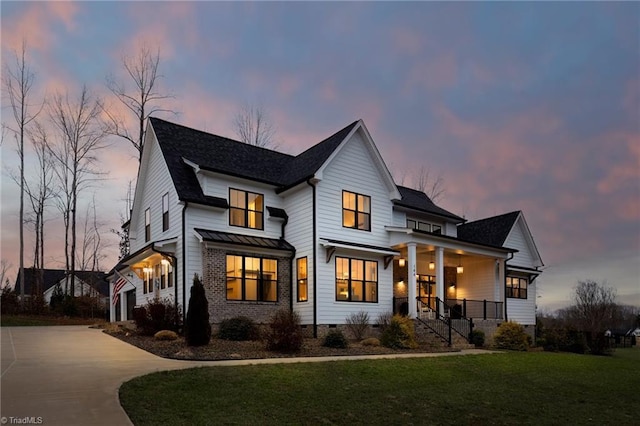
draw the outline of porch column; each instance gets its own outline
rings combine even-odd
[[[435,252],[436,281],[436,295],[439,299],[444,301],[445,297],[444,288],[445,288],[444,283],[444,249],[441,247],[436,247]]]
[[[126,293],[122,290],[121,289],[118,303],[120,304],[121,317],[121,321],[130,320],[130,318],[127,318],[127,306]]]
[[[416,318],[417,316],[416,288],[417,284],[416,277],[416,273],[417,269],[416,264],[416,243],[408,243],[407,247],[408,257],[408,270],[407,268],[408,274],[407,280],[408,290],[408,314],[409,318]]]
[[[115,322],[115,307],[113,303],[112,302],[113,292],[114,282],[116,281],[111,281],[109,284],[109,290],[110,288],[108,301],[110,312],[110,322]]]

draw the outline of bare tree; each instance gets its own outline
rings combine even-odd
[[[616,295],[615,289],[591,280],[579,281],[575,291],[574,299],[576,303],[567,309],[565,315],[568,314],[569,320],[575,328],[585,333],[590,352],[594,354],[601,354],[607,351],[607,345],[604,335],[607,328],[614,327],[617,307],[615,303]]]
[[[125,213],[120,215],[122,225],[120,229],[113,229],[109,230],[120,238],[119,247],[119,261],[130,254],[129,224],[130,226],[130,214],[133,204],[133,196],[132,181],[129,181],[127,194],[125,199],[126,205]]]
[[[11,263],[5,259],[0,259],[0,287],[4,286],[5,280],[5,278],[8,282],[8,273],[11,267]]]
[[[76,100],[71,100],[68,93],[64,95],[58,94],[54,97],[49,109],[50,118],[55,127],[59,137],[59,144],[50,147],[50,151],[57,164],[56,173],[61,185],[60,203],[65,221],[65,249],[66,269],[70,273],[70,294],[75,295],[75,279],[77,248],[76,228],[78,199],[81,192],[104,174],[97,169],[99,151],[106,147],[104,140],[105,134],[99,122],[101,107],[100,100],[93,97],[85,86]]]
[[[267,113],[262,107],[248,104],[244,104],[237,113],[234,118],[233,124],[235,133],[240,141],[254,146],[276,149],[278,145],[275,140],[276,131]]]
[[[431,171],[422,166],[414,179],[414,188],[425,193],[434,203],[445,194],[444,182],[443,178],[439,175],[435,177],[431,176]]]
[[[83,236],[80,253],[79,262],[82,270],[100,271],[100,261],[106,257],[102,252],[103,246],[100,234],[100,230],[102,223],[98,221],[97,212],[94,193],[92,201],[87,207],[84,223]]]
[[[141,160],[144,138],[145,122],[152,115],[159,112],[167,112],[177,114],[172,110],[163,108],[159,104],[166,99],[175,98],[170,94],[164,94],[158,88],[159,81],[163,76],[159,74],[160,52],[158,48],[154,53],[148,46],[143,45],[134,56],[123,55],[122,64],[130,80],[129,84],[116,80],[113,75],[108,75],[106,83],[107,87],[120,103],[126,107],[135,117],[136,123],[136,128],[133,132],[126,126],[124,117],[113,112],[108,108],[102,108],[107,118],[107,132],[127,140],[137,149],[139,161]],[[133,81],[133,89],[128,88]]]
[[[17,143],[17,150],[20,161],[19,169],[20,176],[19,242],[20,300],[24,301],[24,205],[25,183],[24,169],[25,141],[25,133],[30,123],[34,120],[41,110],[41,105],[34,114],[31,102],[31,93],[35,76],[26,60],[27,44],[23,40],[21,52],[14,52],[15,60],[13,67],[6,65],[3,77],[3,84],[9,99],[12,113],[16,124],[16,128],[10,128],[15,135]]]

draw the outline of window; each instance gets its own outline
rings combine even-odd
[[[297,275],[297,302],[304,302],[308,301],[308,278],[307,261],[307,257],[297,259],[297,269],[296,267]]]
[[[168,266],[167,264],[167,286],[169,287],[173,287],[174,282],[173,281],[173,267],[170,263]]]
[[[264,301],[277,302],[277,260],[273,259],[259,258],[231,255],[227,255],[227,300],[256,301]]]
[[[527,299],[527,294],[528,280],[525,278],[511,277],[507,277],[506,294],[507,297],[514,298]]]
[[[348,258],[336,257],[336,301],[361,302],[370,302],[375,303],[378,301],[377,292],[378,281],[377,276],[378,265],[376,261],[368,261]]]
[[[263,229],[263,195],[234,189],[230,189],[230,225],[248,228],[259,229]]]
[[[165,289],[166,287],[166,277],[167,279],[166,272],[165,274],[168,265],[164,265],[164,263],[162,263],[158,266],[159,270],[160,284],[160,289]]]
[[[163,195],[162,200],[162,228],[163,232],[169,229],[169,198],[168,193],[167,193]]]
[[[412,219],[407,219],[407,228],[428,232],[436,234],[441,234],[442,230],[442,226],[426,222],[419,221]]]
[[[146,267],[143,269],[144,277],[143,288],[143,292],[144,294],[153,292],[153,269],[151,268]]]
[[[371,204],[370,197],[346,191],[343,191],[343,227],[356,229],[370,231],[371,227],[370,219],[371,209]]]
[[[149,208],[145,210],[145,242],[148,242],[150,239],[150,210]]]

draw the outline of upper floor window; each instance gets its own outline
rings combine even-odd
[[[264,195],[240,190],[230,189],[230,225],[255,229],[263,229],[263,222],[264,200]]]
[[[307,261],[307,257],[297,258],[297,266],[296,270],[297,274],[297,302],[304,302],[308,300],[308,278]]]
[[[377,292],[378,283],[377,274],[377,269],[378,265],[376,261],[368,261],[348,258],[336,257],[336,300],[340,301],[357,302],[372,302],[374,303],[378,301]]]
[[[415,219],[407,219],[407,227],[411,229],[429,232],[437,234],[441,234],[442,230],[441,225],[434,224],[426,222],[414,220]]]
[[[148,207],[145,211],[145,242],[148,242],[150,239],[150,210]]]
[[[371,230],[371,197],[346,191],[343,191],[343,227],[369,231]]]
[[[528,281],[526,278],[512,277],[507,277],[506,282],[506,296],[512,298],[527,299],[528,295],[527,294]]]
[[[278,297],[277,292],[277,260],[273,259],[259,258],[231,255],[227,255],[227,283],[226,290],[227,294],[226,299],[231,300],[254,301],[267,301],[276,302]]]
[[[163,232],[169,229],[169,194],[167,193],[163,195],[162,200],[162,228]]]

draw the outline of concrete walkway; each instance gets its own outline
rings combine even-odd
[[[115,426],[132,424],[119,402],[118,389],[122,383],[134,377],[158,371],[182,369],[200,366],[235,366],[239,365],[314,362],[341,360],[450,356],[489,353],[483,350],[467,350],[451,353],[354,356],[311,358],[285,358],[253,360],[207,361],[183,361],[160,358],[105,334],[100,330],[79,326],[60,326],[56,327],[10,327],[0,328],[1,342],[1,371],[0,388],[1,398],[0,413],[3,424],[24,424],[25,416],[33,424],[56,425],[106,425]]]

